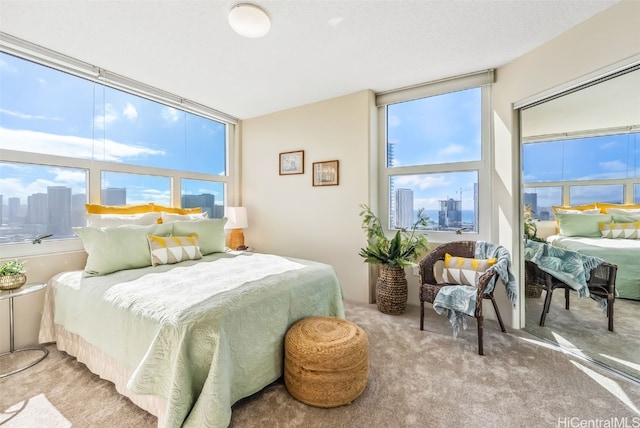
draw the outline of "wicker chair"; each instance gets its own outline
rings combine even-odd
[[[617,272],[617,265],[606,262],[603,262],[591,270],[590,274],[590,278],[587,283],[590,294],[607,300],[608,331],[614,331],[614,313],[615,291],[615,283]],[[570,310],[570,292],[572,288],[554,276],[542,270],[534,263],[527,260],[525,263],[525,267],[529,281],[545,290],[546,294],[539,325],[544,326],[547,313],[549,312],[553,291],[557,288],[565,289],[565,309]]]
[[[458,241],[440,245],[427,254],[419,263],[420,290],[419,294],[421,307],[420,316],[420,330],[424,330],[424,303],[427,302],[433,304],[435,297],[442,287],[449,286],[453,284],[438,283],[434,271],[434,267],[438,261],[444,261],[445,253],[448,253],[453,256],[471,258],[475,258],[475,241]],[[485,293],[485,289],[490,280],[497,274],[493,269],[479,277],[477,287],[477,296],[475,312],[475,317],[477,321],[478,335],[478,353],[484,356],[483,347],[483,320],[482,303],[484,299],[490,299],[492,303],[502,332],[506,332],[499,310],[493,295],[493,290],[489,293]]]

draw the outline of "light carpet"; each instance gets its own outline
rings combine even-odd
[[[559,289],[552,294],[550,310],[546,317],[544,327],[540,327],[539,323],[545,297],[545,291],[538,297],[526,298],[526,331],[551,342],[559,344],[578,353],[621,371],[640,380],[640,301],[624,299],[616,299],[614,303],[614,332],[608,330],[608,320],[605,314],[592,298],[578,298],[575,291],[570,292],[570,310],[565,309],[565,290]]]
[[[307,406],[290,397],[281,380],[234,405],[231,426],[235,428],[254,427],[497,427],[555,427],[590,421],[640,422],[640,384],[577,358],[522,331],[500,332],[496,322],[485,321],[485,356],[477,355],[476,320],[469,318],[469,328],[454,339],[447,319],[436,314],[429,306],[426,310],[425,331],[419,331],[419,308],[410,306],[404,315],[396,316],[382,314],[372,305],[345,302],[347,318],[361,326],[369,337],[369,381],[364,393],[349,405],[328,409]],[[116,392],[112,384],[100,379],[75,360],[50,345],[50,354],[44,361],[25,371],[0,380],[0,409],[5,414],[20,402],[42,395],[66,421],[75,427],[151,427],[157,423],[156,418],[141,410]],[[64,427],[52,419],[51,424],[39,425],[48,428]]]

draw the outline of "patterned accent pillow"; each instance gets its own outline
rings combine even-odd
[[[164,264],[171,264],[180,262],[186,260],[194,260],[201,259],[202,257],[198,235],[194,233],[188,236],[172,236],[164,237],[160,236],[148,235],[148,240],[151,253],[151,262],[153,266]]]
[[[627,239],[640,239],[640,220],[635,222],[623,223],[605,223],[603,222],[599,223],[601,233],[603,238],[618,239],[618,238]]]
[[[497,258],[484,259],[480,259],[457,257],[452,256],[447,253],[445,255],[443,273],[443,282],[450,284],[467,285],[476,286],[478,278],[490,267],[497,263]]]

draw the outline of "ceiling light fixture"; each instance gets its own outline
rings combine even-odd
[[[229,24],[235,32],[245,37],[252,38],[257,38],[265,36],[270,31],[270,19],[264,10],[254,5],[244,3],[235,5],[230,11],[228,17]]]

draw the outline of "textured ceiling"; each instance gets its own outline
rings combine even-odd
[[[254,1],[272,17],[271,33],[260,39],[248,39],[235,34],[226,21],[228,11],[239,1],[215,0],[68,0],[62,1],[0,0],[0,31],[4,32],[208,106],[241,119],[245,119],[366,89],[379,92],[504,65],[615,4],[618,0],[517,0],[445,1],[393,0],[314,0]]]

